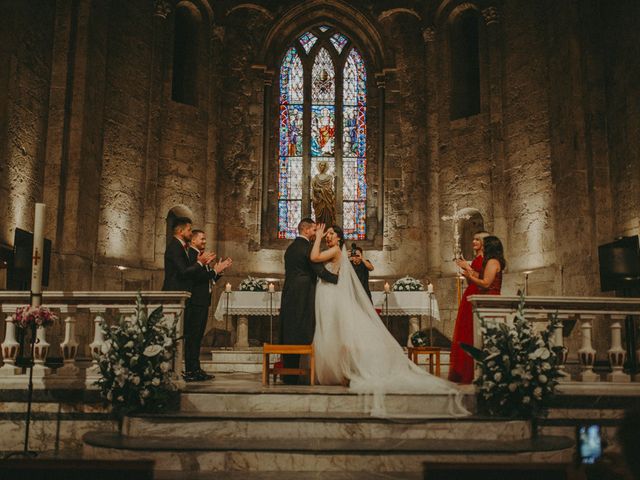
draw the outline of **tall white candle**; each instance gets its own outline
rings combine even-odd
[[[32,264],[31,291],[32,295],[32,306],[41,306],[42,279],[44,247],[44,230],[46,206],[42,203],[35,203],[34,234]]]
[[[233,291],[231,289],[231,285],[230,283],[226,283],[225,288],[225,292],[229,292]]]
[[[390,291],[390,286],[388,282],[385,282],[384,287],[384,291],[387,293],[391,292]]]
[[[434,287],[432,283],[428,283],[427,288],[428,293],[433,293],[434,291]]]
[[[270,293],[274,293],[275,291],[275,287],[273,283],[269,283],[268,288],[268,292]]]

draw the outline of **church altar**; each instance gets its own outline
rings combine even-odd
[[[249,347],[248,328],[249,317],[254,316],[278,315],[280,310],[281,292],[273,292],[232,291],[234,292],[223,292],[220,297],[213,317],[219,321],[224,321],[227,314],[231,317],[237,317],[236,328],[236,342],[234,346],[238,348]],[[372,292],[373,304],[383,318],[387,316],[409,316],[409,332],[407,340],[407,346],[411,346],[410,341],[411,335],[422,328],[430,327],[429,321],[440,321],[438,302],[434,295],[425,291],[405,292],[393,291],[387,294],[380,291]],[[388,305],[385,305],[385,298],[388,294]]]

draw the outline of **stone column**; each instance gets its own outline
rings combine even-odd
[[[156,0],[153,18],[151,49],[151,56],[149,60],[149,77],[150,81],[147,99],[147,124],[145,153],[144,204],[142,223],[142,235],[149,239],[155,239],[160,233],[164,237],[164,224],[160,221],[164,216],[164,212],[158,212],[159,203],[157,193],[158,188],[161,124],[161,110],[163,95],[163,67],[165,63],[165,43],[167,19],[172,9],[170,0]],[[142,249],[143,261],[153,264],[156,256],[155,249],[149,248]],[[160,247],[157,242],[153,242],[156,248]],[[143,245],[151,242],[142,241]],[[161,227],[156,225],[156,221],[160,223]]]
[[[504,190],[504,174],[505,156],[503,116],[502,50],[501,45],[502,40],[500,32],[499,13],[497,7],[491,6],[481,11],[486,25],[486,42],[488,54],[488,72],[487,79],[489,86],[489,104],[491,152],[493,161],[491,190],[493,211],[492,216],[494,232],[504,239],[506,239],[507,226],[506,222]]]
[[[429,27],[422,31],[425,44],[427,122],[426,129],[428,152],[428,170],[430,174],[428,181],[427,218],[427,225],[425,243],[427,250],[427,264],[431,276],[436,277],[441,274],[440,235],[440,207],[439,197],[440,193],[439,182],[439,135],[438,124],[439,120],[438,107],[438,78],[436,40],[436,32],[434,27]]]
[[[248,318],[245,316],[237,316],[237,331],[236,342],[234,346],[237,348],[245,348],[249,346],[248,339]]]
[[[386,79],[384,73],[376,75],[376,82],[379,92],[378,130],[378,142],[377,146],[378,154],[378,179],[377,214],[377,231],[381,236],[384,232],[385,190],[385,136],[386,94]]]
[[[579,379],[584,382],[595,382],[599,381],[599,375],[594,372],[593,369],[596,357],[596,351],[592,345],[592,335],[594,315],[582,314],[579,316],[580,328],[582,336],[582,345],[578,352],[578,356],[582,367],[582,371],[579,375]]]
[[[630,382],[631,377],[623,372],[623,367],[626,357],[626,352],[622,346],[621,335],[622,327],[622,323],[626,319],[626,315],[610,315],[608,319],[610,321],[611,337],[611,346],[607,353],[610,363],[612,369],[611,373],[607,374],[607,381],[612,382]]]

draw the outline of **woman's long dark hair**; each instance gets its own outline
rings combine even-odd
[[[334,230],[339,239],[339,246],[341,249],[344,244],[344,234],[343,230],[340,226],[336,225],[332,225],[330,228]]]
[[[499,238],[491,235],[484,238],[483,241],[484,254],[483,261],[483,271],[489,259],[495,259],[499,261],[502,271],[506,268],[506,261],[504,257],[504,251],[503,246]]]

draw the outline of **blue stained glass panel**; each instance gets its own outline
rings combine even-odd
[[[301,219],[302,191],[302,174],[303,162],[301,157],[293,157],[281,156],[279,163],[279,201],[278,206],[279,226],[279,230],[278,234],[279,238],[295,238],[297,235],[297,225]]]
[[[306,32],[299,37],[299,40],[305,51],[308,54],[313,47],[317,41],[318,39],[314,34],[310,32]]]
[[[339,33],[336,33],[330,37],[330,40],[333,45],[339,54],[341,54],[343,49],[349,40],[343,35]]]
[[[363,59],[355,48],[350,51],[343,71],[344,77],[344,90],[343,95],[344,101],[344,105],[355,105],[366,104],[366,71]]]
[[[335,107],[324,105],[313,105],[311,108],[311,152],[312,156],[334,156],[335,134]]]
[[[360,106],[345,106],[343,110],[343,155],[346,157],[366,157],[366,106],[362,105]]]
[[[280,105],[280,145],[279,154],[282,156],[301,156],[303,152],[303,105],[294,105],[292,106]]]
[[[303,92],[303,67],[299,56],[295,48],[291,47],[285,55],[280,72],[280,104],[302,104],[304,99]]]

